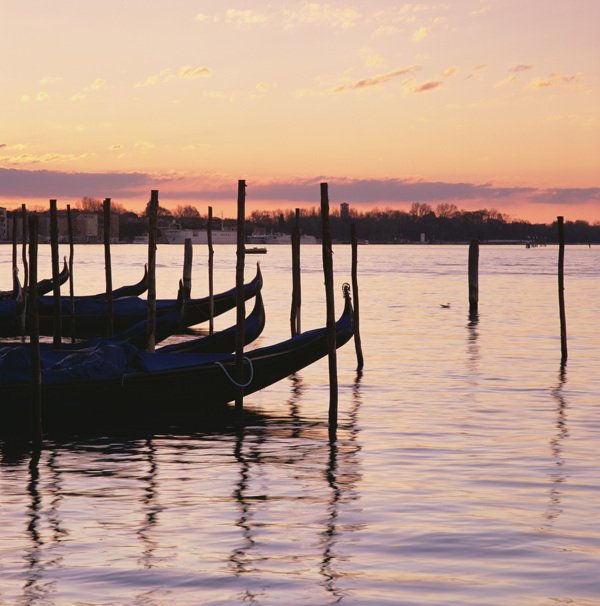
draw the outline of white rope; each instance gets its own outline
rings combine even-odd
[[[246,357],[242,358],[249,363],[251,372],[250,374],[250,378],[247,383],[241,384],[235,381],[231,376],[221,362],[215,361],[216,364],[222,368],[226,375],[232,383],[236,386],[241,388],[246,387],[250,385],[253,379],[253,366],[251,360]]]

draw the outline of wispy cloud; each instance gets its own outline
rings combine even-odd
[[[388,82],[400,76],[405,75],[411,72],[423,68],[419,65],[412,65],[410,66],[396,69],[388,72],[352,82],[344,83],[329,89],[325,92],[334,94],[352,90],[359,90],[380,85]]]
[[[500,81],[499,81],[494,84],[494,88],[501,88],[508,85],[512,84],[516,84],[518,82],[518,78],[515,76],[510,76]]]
[[[478,64],[472,68],[470,73],[467,77],[467,79],[473,79],[482,80],[484,76],[484,72],[491,66],[488,64]]]
[[[420,27],[419,29],[414,32],[412,36],[412,40],[416,42],[420,41],[427,37],[430,33],[431,32],[431,28],[427,27]]]
[[[157,84],[179,79],[190,80],[212,76],[212,70],[206,67],[193,68],[190,66],[183,66],[176,70],[173,70],[169,68],[161,70],[158,74],[151,75],[144,81],[139,82],[134,86],[137,88],[152,86]]]
[[[523,64],[519,63],[517,64],[512,64],[508,67],[508,71],[511,72],[520,72],[529,70],[533,69],[534,66],[530,64]]]
[[[354,9],[350,8],[337,8],[333,7],[328,4],[320,4],[312,2],[306,2],[298,9],[293,11],[285,9],[283,11],[283,16],[285,23],[285,27],[289,29],[304,25],[319,24],[344,30],[348,30],[356,25],[360,22],[362,15]]]
[[[76,93],[72,95],[71,100],[81,100],[85,98],[89,92],[97,90],[105,86],[106,82],[104,79],[98,78],[91,85]]]
[[[47,153],[43,154],[23,153],[16,156],[0,156],[0,162],[4,164],[13,166],[24,165],[46,164],[60,162],[68,162],[91,158],[96,156],[96,153],[91,153],[79,154],[81,155],[71,154]]]
[[[566,76],[557,72],[555,72],[546,77],[538,77],[531,80],[527,85],[524,90],[538,90],[556,86],[565,86],[573,84],[582,80],[584,76],[582,72],[571,76]]]
[[[453,66],[443,71],[438,78],[426,81],[419,84],[412,78],[406,79],[403,83],[405,96],[430,91],[438,88],[442,86],[444,80],[454,75],[460,71],[459,66]]]
[[[224,19],[226,23],[233,23],[237,25],[251,25],[265,22],[268,20],[266,15],[257,12],[252,10],[245,10],[227,9]]]

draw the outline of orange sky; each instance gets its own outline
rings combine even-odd
[[[277,3],[256,0],[250,10],[246,4],[211,1],[95,0],[28,0],[3,4],[1,46],[7,59],[1,64],[0,206],[46,204],[51,197],[73,205],[82,197],[109,198],[138,212],[148,201],[151,189],[159,189],[161,205],[194,204],[204,214],[210,204],[216,213],[234,214],[238,178],[247,180],[247,208],[289,208],[319,205],[319,182],[328,182],[331,205],[347,202],[354,208],[408,208],[412,202],[453,203],[464,209],[493,208],[517,218],[550,223],[559,214],[570,220],[600,221],[600,57],[597,28],[600,21],[600,3],[595,0],[455,0],[443,3],[399,4],[383,1]]]

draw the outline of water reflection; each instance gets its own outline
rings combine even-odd
[[[336,563],[339,558],[336,554],[335,546],[344,531],[351,532],[358,530],[362,525],[357,524],[341,526],[340,521],[340,509],[344,502],[350,502],[358,499],[358,494],[355,489],[360,477],[358,455],[361,449],[358,439],[359,430],[357,422],[361,401],[360,386],[363,374],[363,370],[357,370],[352,392],[353,396],[352,406],[348,414],[350,421],[344,429],[348,429],[348,439],[343,442],[330,439],[328,464],[325,473],[325,477],[331,493],[327,507],[328,515],[324,522],[325,528],[321,534],[322,560],[320,567],[320,573],[324,578],[323,585],[326,591],[332,594],[336,598],[334,603],[340,602],[345,594],[336,583],[342,575],[336,568]]]
[[[145,513],[142,525],[137,532],[143,546],[143,550],[139,562],[145,569],[151,569],[154,565],[153,561],[154,553],[158,549],[158,544],[152,537],[151,531],[157,525],[160,508],[157,504],[158,494],[156,450],[153,440],[149,437],[146,441],[148,469],[148,474],[139,478],[144,484],[144,494],[141,500],[142,506]]]
[[[478,340],[479,335],[477,329],[479,321],[479,317],[477,313],[471,313],[469,316],[469,320],[467,326],[467,369],[472,372],[477,371],[480,359],[480,354]]]
[[[556,420],[555,424],[557,431],[550,441],[550,450],[556,467],[554,471],[549,474],[551,483],[551,487],[549,491],[550,501],[549,505],[544,514],[546,520],[550,526],[562,512],[561,496],[563,492],[561,489],[563,484],[567,479],[567,473],[564,471],[565,461],[563,454],[563,442],[569,435],[567,423],[567,415],[568,405],[563,393],[563,389],[567,381],[566,370],[566,364],[562,361],[558,373],[558,379],[556,384],[552,390],[552,395],[556,405]]]

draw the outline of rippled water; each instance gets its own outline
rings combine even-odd
[[[37,470],[30,471],[28,455],[3,452],[0,467],[0,604],[47,605],[347,604],[358,605],[600,605],[600,565],[600,247],[567,247],[565,277],[569,359],[561,369],[556,268],[558,248],[480,247],[480,311],[477,322],[468,320],[467,248],[462,246],[361,246],[358,251],[364,372],[358,375],[352,342],[338,352],[340,428],[334,444],[327,439],[328,370],[325,360],[247,399],[245,405],[266,415],[265,424],[248,427],[244,434],[109,436],[61,441],[49,436]],[[289,248],[270,247],[267,256],[246,256],[248,278],[258,258],[263,271],[267,326],[256,347],[288,338],[291,284]],[[302,247],[303,330],[325,324],[321,249]],[[103,247],[76,247],[76,293],[81,294],[103,290]],[[143,246],[113,246],[113,285],[118,286],[139,280],[147,253]],[[158,246],[158,297],[173,297],[183,262],[183,247]],[[232,287],[235,280],[235,249],[216,246],[216,290]],[[335,246],[336,310],[341,311],[341,283],[350,280],[350,247]],[[206,295],[206,250],[196,245],[193,296]],[[0,246],[1,288],[10,287],[10,246]],[[48,247],[41,246],[40,272],[50,267]],[[234,323],[234,313],[216,320],[216,329]]]

